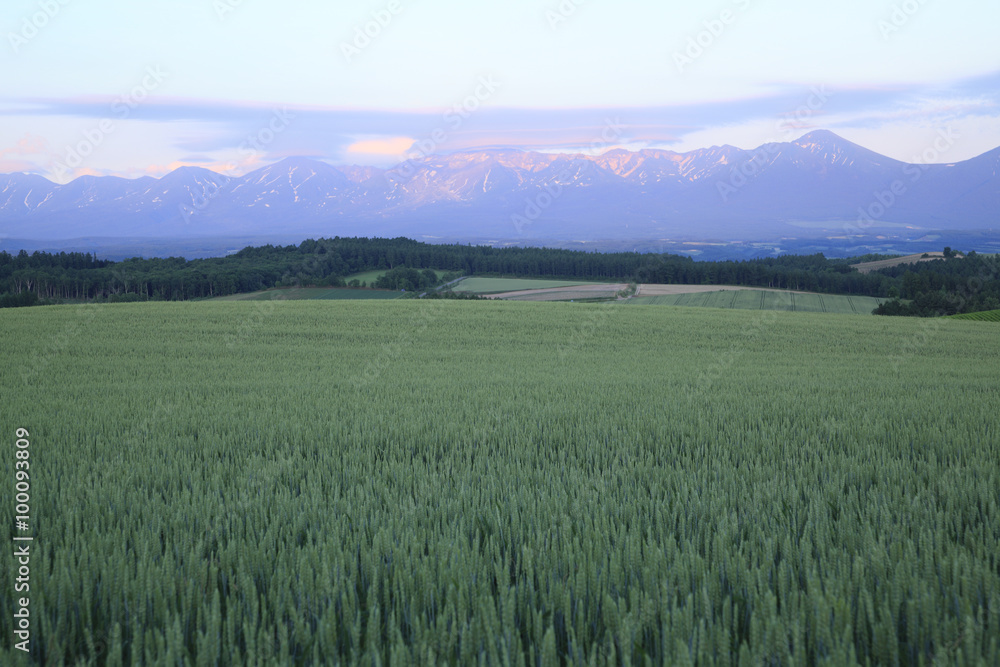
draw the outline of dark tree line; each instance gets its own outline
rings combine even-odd
[[[905,265],[884,269],[879,272],[893,280],[893,287],[887,295],[892,298],[875,310],[875,314],[927,317],[950,315],[1000,309],[1000,256],[970,252],[963,259],[952,254],[947,260]]]
[[[992,306],[998,296],[996,268],[986,256],[957,257],[861,274],[849,265],[860,259],[828,259],[822,255],[786,256],[738,261],[698,262],[683,256],[634,252],[602,253],[558,249],[427,244],[403,238],[389,239],[341,238],[307,240],[298,245],[249,247],[227,257],[191,260],[176,257],[106,261],[86,253],[0,253],[0,307],[69,301],[184,300],[249,292],[281,286],[343,286],[350,275],[379,269],[388,272],[371,287],[409,291],[426,290],[436,283],[435,269],[454,277],[464,275],[495,275],[545,278],[606,280],[672,284],[722,284],[884,297],[896,295],[917,305],[900,302],[896,307],[902,315],[931,313],[947,295],[963,293],[953,298],[950,305],[961,313]]]
[[[788,255],[770,258],[736,261],[696,262],[686,257],[665,255],[643,266],[638,273],[639,282],[666,284],[696,284],[749,286],[831,293],[881,296],[892,285],[883,276],[859,273],[849,265],[859,260],[831,260],[820,254],[805,256]]]

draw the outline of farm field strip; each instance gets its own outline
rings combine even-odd
[[[495,299],[551,301],[584,298],[614,297],[618,292],[627,288],[627,284],[621,283],[619,284],[590,284],[540,289],[532,289],[490,294],[488,296]]]
[[[566,292],[548,291],[543,291],[538,294],[524,294],[519,296],[509,297],[502,297],[506,300],[519,301],[549,302],[579,300],[604,299],[614,299],[617,295],[617,291],[612,290],[600,291],[571,291]]]
[[[520,291],[589,285],[593,284],[586,281],[565,281],[510,278],[489,278],[472,276],[461,282],[453,291],[469,292],[486,295],[490,295]]]
[[[951,316],[951,319],[985,322],[1000,322],[1000,310],[994,310],[990,311],[986,311],[962,314]]]
[[[644,283],[639,286],[639,295],[644,296],[662,296],[708,292],[753,290],[758,291],[770,291],[782,294],[796,293],[801,294],[812,294],[811,292],[784,290],[747,286],[717,285],[702,285],[660,284]]]

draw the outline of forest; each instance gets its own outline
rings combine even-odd
[[[877,314],[923,316],[960,314],[1000,308],[1000,264],[996,256],[968,252],[965,256],[889,268],[863,275],[850,265],[882,257],[873,255],[848,259],[830,259],[820,254],[801,256],[792,255],[737,261],[698,262],[686,256],[635,252],[603,253],[542,248],[428,244],[404,238],[387,239],[338,238],[307,240],[298,245],[249,247],[226,257],[189,260],[182,258],[135,258],[113,263],[88,253],[0,252],[0,308],[72,302],[175,301],[215,297],[285,286],[350,286],[386,289],[423,289],[433,282],[431,269],[457,276],[469,275],[627,281],[643,283],[735,285],[890,298]],[[370,286],[351,279],[357,273],[386,270],[387,274]]]

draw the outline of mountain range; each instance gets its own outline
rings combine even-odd
[[[551,154],[513,150],[484,150],[423,157],[386,169],[352,166],[339,167],[307,158],[289,158],[233,179],[198,167],[182,167],[158,179],[83,176],[61,186],[38,175],[19,173],[0,175],[0,236],[50,240],[88,237],[187,238],[278,234],[309,236],[408,236],[419,239],[470,237],[478,238],[590,240],[594,239],[840,237],[886,229],[917,236],[932,230],[983,230],[996,228],[1000,211],[1000,148],[956,164],[908,164],[878,154],[821,129],[788,143],[770,143],[751,151],[724,145],[683,153],[666,150],[612,150],[601,155]]]

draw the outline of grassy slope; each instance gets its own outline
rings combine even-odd
[[[787,293],[749,289],[734,291],[722,291],[646,297],[641,296],[630,300],[629,304],[648,305],[663,305],[755,310],[784,310],[800,312],[854,314],[869,314],[882,300],[870,297],[856,296]]]
[[[334,288],[278,288],[263,291],[219,297],[211,300],[218,301],[305,300],[321,299],[326,300],[351,300],[394,299],[400,297],[400,293],[395,291],[366,289]]]
[[[386,270],[375,270],[349,275],[344,278],[345,282],[348,282],[355,279],[359,280],[359,282],[364,282],[371,285],[380,277],[386,273]]]
[[[349,275],[344,278],[345,283],[355,279],[367,283],[369,287],[373,285],[376,280],[387,272],[387,270],[375,270]],[[434,270],[436,275],[439,280],[450,271]],[[423,269],[418,270],[423,271]]]
[[[476,656],[564,650],[568,641],[585,662],[624,647],[633,663],[678,664],[692,656],[705,665],[745,651],[748,664],[859,660],[888,664],[895,655],[997,664],[1000,527],[998,450],[1000,353],[994,332],[973,322],[836,316],[800,313],[488,302],[267,302],[134,304],[21,309],[3,314],[0,372],[6,392],[2,425],[11,453],[15,426],[31,430],[31,509],[39,535],[30,565],[33,660],[75,663],[91,654],[90,644],[116,656],[122,637],[134,652],[144,632],[148,662],[248,662],[251,650],[262,664],[288,664],[317,655],[360,660],[365,650],[378,650],[388,665],[391,641],[416,664],[428,664],[430,651],[470,665]],[[0,616],[0,663],[18,665],[10,611]],[[13,592],[14,562],[9,549],[0,572],[0,589]],[[0,521],[12,526],[13,502],[0,504]],[[14,456],[6,455],[3,478],[13,480]]]

